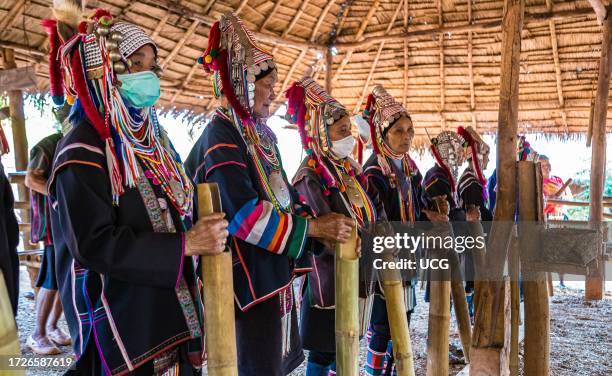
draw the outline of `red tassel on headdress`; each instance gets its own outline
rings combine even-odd
[[[49,36],[49,54],[48,61],[49,65],[50,87],[50,91],[54,104],[59,106],[64,104],[63,70],[61,66],[61,62],[59,58],[59,50],[61,45],[61,41],[57,29],[57,23],[55,20],[47,19],[42,19],[41,24]]]
[[[431,146],[430,144],[430,149],[435,159],[438,164],[445,172],[449,180],[449,182],[451,186],[451,190],[454,192],[456,188],[454,180],[452,173],[446,164],[441,157],[436,147],[432,144]]]
[[[4,131],[0,125],[0,155],[4,155],[9,153],[10,151],[10,147],[5,135]]]
[[[374,124],[373,119],[375,112],[374,104],[375,98],[373,94],[369,94],[364,112],[368,117],[368,121],[370,128],[371,137],[373,150],[376,155],[380,155],[380,149],[379,149],[376,137],[376,130]]]
[[[285,96],[288,100],[287,109],[287,113],[295,118],[302,144],[305,150],[309,150],[309,138],[305,128],[305,123],[306,107],[304,97],[305,99],[305,93],[304,88],[297,84],[295,81],[287,91],[286,89]]]
[[[472,157],[472,163],[475,171],[477,175],[478,179],[481,184],[486,185],[486,180],[484,177],[480,163],[477,156],[478,153],[476,149],[476,142],[470,133],[464,128],[460,126],[457,130],[457,133],[465,139],[470,149]]]
[[[220,42],[220,24],[217,20],[213,25],[210,30],[208,40],[208,44],[206,49],[201,59],[202,59],[201,63],[204,67],[207,72],[212,72],[217,70],[218,64],[215,59],[219,56]]]

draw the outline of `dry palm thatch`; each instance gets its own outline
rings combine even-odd
[[[193,1],[145,0],[141,1],[103,0],[88,2],[88,8],[106,7],[117,17],[138,24],[149,32],[158,45],[165,74],[162,83],[162,104],[166,110],[184,110],[196,115],[207,115],[214,107],[209,78],[195,61],[205,48],[210,27],[220,14],[234,9],[268,49],[274,52],[279,69],[277,106],[285,100],[281,92],[310,68],[321,83],[325,81],[325,53],[334,54],[332,74],[333,95],[350,109],[359,111],[369,90],[376,84],[383,84],[391,94],[402,100],[414,119],[419,137],[425,135],[424,127],[432,136],[442,129],[470,125],[484,132],[495,131],[499,103],[501,20],[504,1],[496,0],[200,0]],[[522,42],[520,89],[520,129],[525,132],[538,132],[565,137],[586,132],[597,78],[601,38],[601,26],[595,11],[600,0],[559,1],[547,0],[526,0],[525,21]],[[49,43],[39,20],[50,15],[50,0],[0,0],[0,47],[15,49],[18,66],[34,66],[39,77],[39,90],[45,90],[47,85],[46,55]]]

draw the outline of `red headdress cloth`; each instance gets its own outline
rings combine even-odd
[[[323,180],[326,188],[338,186],[332,175],[321,161],[322,156],[334,158],[331,148],[327,127],[348,114],[345,107],[332,97],[318,84],[309,76],[293,83],[286,93],[288,101],[287,115],[293,123],[297,125],[303,147],[309,158],[309,164]]]

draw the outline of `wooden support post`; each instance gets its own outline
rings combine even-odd
[[[602,33],[602,48],[599,66],[599,72],[595,102],[593,113],[592,137],[591,141],[592,147],[590,187],[589,222],[591,226],[601,231],[601,223],[603,219],[603,193],[606,163],[606,126],[612,58],[612,17],[608,16],[604,22]],[[586,280],[585,295],[586,300],[603,300],[604,285],[603,270],[603,257],[599,257],[598,267],[593,268]]]
[[[497,370],[492,375],[509,374],[508,350],[506,338],[504,330],[509,319],[509,309],[506,317],[505,301],[509,302],[509,294],[505,294],[505,284],[501,282],[509,244],[516,206],[516,143],[518,123],[518,105],[521,41],[525,2],[521,0],[508,0],[505,5],[503,18],[501,56],[500,102],[498,120],[498,141],[497,166],[498,188],[494,222],[487,246],[487,255],[486,280],[477,293],[476,321],[472,339],[471,362],[470,373],[475,376],[487,369]]]
[[[549,375],[550,351],[549,297],[545,272],[538,272],[530,270],[528,256],[537,253],[538,241],[538,227],[533,224],[541,222],[543,215],[540,211],[542,193],[537,185],[541,186],[541,176],[539,166],[531,162],[524,161],[519,163],[519,229],[520,249],[525,257],[521,256],[521,269],[523,277],[525,318],[524,375]]]
[[[345,376],[359,376],[359,334],[360,330],[359,319],[359,260],[356,251],[356,230],[354,226],[350,239],[345,244],[336,244],[335,261],[335,270],[336,274],[335,283],[335,300],[336,304],[335,317],[336,339],[336,356],[337,374]]]
[[[518,243],[518,238],[516,232],[516,228],[514,228],[510,245],[509,268],[511,292],[511,325],[510,348],[510,361],[509,359],[510,376],[518,376],[519,372],[519,337],[520,315],[520,292],[519,285],[520,263]]]
[[[207,366],[209,376],[238,376],[236,338],[234,314],[234,296],[232,270],[232,253],[228,250],[218,255],[200,257],[202,268],[202,276],[206,339],[208,357]],[[217,183],[198,184],[197,190],[199,207],[198,211],[199,217],[221,211],[221,202]]]

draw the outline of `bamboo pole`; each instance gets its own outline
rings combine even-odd
[[[325,79],[325,88],[328,93],[331,97],[332,93],[333,87],[333,55],[330,48],[329,47],[326,51],[325,58],[326,58],[325,65],[326,69],[325,74],[326,72]]]
[[[466,363],[469,363],[469,355],[471,344],[472,331],[465,291],[464,284],[461,274],[459,261],[456,252],[452,251],[449,256],[451,267],[451,289],[454,311],[459,331],[463,351]]]
[[[336,304],[335,317],[336,339],[336,367],[338,376],[359,376],[359,295],[359,259],[356,251],[357,239],[356,227],[353,228],[350,238],[345,244],[336,244],[335,261],[335,300]]]
[[[13,356],[17,357],[21,355],[19,342],[15,320],[11,306],[11,304],[8,304],[9,300],[8,292],[6,286],[4,276],[1,269],[0,271],[0,301],[3,302],[0,306],[0,375],[4,376],[25,375],[25,371],[10,371],[9,364],[7,365],[8,357]]]
[[[396,370],[398,376],[415,376],[413,355],[409,330],[409,324],[407,319],[406,306],[404,298],[404,283],[399,269],[384,269],[381,274],[382,283],[393,347],[393,354]],[[397,258],[391,253],[387,252],[382,255],[384,261],[397,261]]]
[[[602,33],[602,50],[599,65],[599,72],[595,102],[593,113],[591,170],[590,179],[590,193],[589,222],[591,227],[601,231],[601,225],[603,218],[603,193],[606,163],[606,119],[607,115],[612,57],[612,17],[607,17],[604,22]],[[598,257],[598,266],[592,269],[586,279],[585,296],[586,300],[599,300],[603,299],[604,286],[602,257]],[[610,7],[606,10],[610,13]]]
[[[448,358],[449,340],[450,304],[451,285],[450,280],[440,276],[441,273],[436,273],[436,271],[432,271],[430,291],[430,301],[428,323],[427,352],[427,376],[447,376],[449,373],[449,362]]]
[[[541,218],[539,207],[542,206],[539,202],[541,193],[538,189],[538,181],[542,177],[536,172],[540,170],[534,163],[525,161],[518,164],[519,176],[519,216],[520,222],[519,234],[520,248],[526,257],[521,257],[523,276],[525,320],[524,371],[526,375],[549,375],[550,347],[549,299],[545,272],[536,272],[529,270],[528,256],[537,253],[537,227],[533,225]]]
[[[520,301],[519,278],[520,261],[519,257],[518,240],[515,227],[513,230],[513,235],[511,240],[509,264],[510,281],[511,289],[511,328],[510,351],[509,368],[510,366],[510,376],[518,376],[519,368],[519,337],[520,315]]]
[[[234,317],[234,299],[231,252],[227,251],[218,255],[201,257],[204,308],[206,341],[206,348],[208,356],[207,367],[209,376],[238,376],[235,322]],[[214,183],[198,184],[198,213],[200,217],[221,211],[221,204],[218,185]]]

